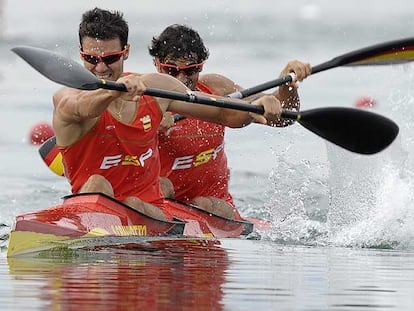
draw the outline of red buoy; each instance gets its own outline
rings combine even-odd
[[[374,108],[377,104],[376,100],[370,96],[364,96],[360,98],[355,102],[354,106],[358,108]]]
[[[53,136],[54,136],[54,131],[52,127],[49,123],[45,122],[40,122],[36,124],[30,129],[30,140],[31,144],[37,145],[41,144],[48,139]]]

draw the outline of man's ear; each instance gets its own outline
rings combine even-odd
[[[130,48],[130,44],[126,44],[124,48],[125,49],[125,53],[123,57],[124,60],[127,60],[129,56]]]
[[[161,69],[159,63],[160,65],[160,59],[158,57],[154,57],[153,62],[157,70],[157,72],[161,72]]]

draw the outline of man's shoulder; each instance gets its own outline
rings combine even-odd
[[[219,82],[229,81],[230,79],[223,75],[216,73],[207,73],[209,74],[204,74],[200,75],[199,80],[201,82],[205,84],[216,82],[216,83]]]
[[[231,93],[235,91],[235,83],[231,80],[225,76],[218,74],[213,73],[211,74],[205,74],[200,76],[198,81],[215,91],[218,92],[218,95],[223,95]]]

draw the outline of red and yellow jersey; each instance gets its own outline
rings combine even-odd
[[[234,206],[233,199],[228,191],[229,173],[227,165],[227,159],[224,149],[224,140],[225,128],[224,126],[191,118],[187,118],[176,123],[165,133],[160,133],[159,140],[159,146],[161,165],[161,176],[166,176],[172,181],[177,199],[187,202],[198,196],[202,196],[206,197],[211,196],[222,199]],[[205,93],[214,94],[212,90],[198,81],[197,88]]]
[[[136,116],[131,124],[127,124],[120,122],[111,115],[108,110],[104,112],[93,129],[88,132],[82,139],[70,146],[61,148],[66,175],[71,183],[73,193],[77,193],[91,175],[98,174],[106,178],[112,185],[116,199],[122,201],[129,196],[136,196],[145,202],[155,203],[162,198],[159,181],[160,168],[158,146],[158,128],[162,118],[162,112],[156,100],[148,96],[141,96],[137,106]]]

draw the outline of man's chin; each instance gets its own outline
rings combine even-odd
[[[114,79],[111,79],[111,76],[97,76],[97,78],[104,80],[112,81]]]

